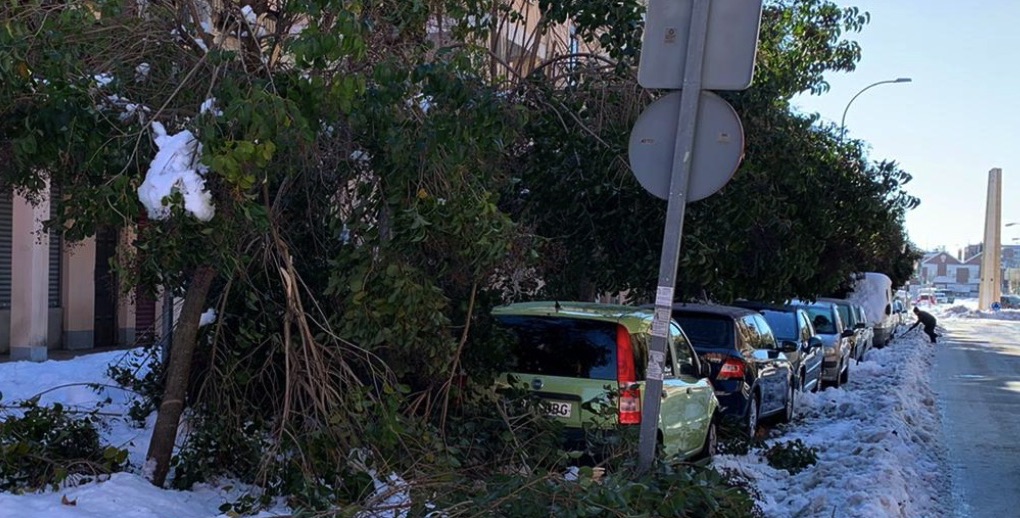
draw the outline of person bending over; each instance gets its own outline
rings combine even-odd
[[[919,309],[915,306],[913,311],[917,318],[917,321],[907,330],[908,332],[912,330],[920,324],[923,324],[923,331],[927,334],[931,341],[931,343],[936,343],[936,338],[941,335],[935,334],[935,329],[937,321],[936,317],[929,313]]]

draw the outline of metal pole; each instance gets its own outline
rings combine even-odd
[[[696,126],[702,83],[702,71],[710,8],[710,0],[693,0],[681,101],[677,127],[670,186],[653,322],[640,430],[638,468],[640,472],[647,472],[654,460],[656,448],[662,389],[662,374],[676,281],[677,266],[680,254],[682,234]]]

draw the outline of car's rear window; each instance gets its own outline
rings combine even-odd
[[[771,328],[776,338],[780,340],[798,340],[798,336],[796,322],[796,313],[771,310],[762,310],[761,313]]]
[[[617,324],[611,322],[551,317],[501,316],[497,320],[516,335],[512,350],[511,372],[603,380],[617,380]]]
[[[703,314],[674,314],[674,316],[689,339],[695,350],[712,349],[730,349],[735,347],[734,330],[734,324],[732,319],[728,317]]]

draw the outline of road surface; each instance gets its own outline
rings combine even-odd
[[[1020,393],[1020,321],[942,318],[939,323],[945,335],[937,346],[932,384],[938,397],[952,478],[954,510],[946,516],[969,518],[1020,516]]]

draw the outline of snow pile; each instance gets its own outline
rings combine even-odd
[[[863,279],[858,280],[855,284],[854,290],[847,295],[847,299],[864,307],[869,326],[880,326],[886,319],[886,308],[890,304],[891,290],[891,280],[883,274],[872,272],[866,272]]]
[[[1020,310],[1016,309],[1000,309],[999,311],[978,309],[978,299],[957,299],[951,306],[936,306],[931,312],[938,317],[943,318],[981,319],[994,320],[1016,321],[1020,319]]]
[[[170,214],[170,209],[163,200],[178,191],[183,197],[185,210],[203,222],[211,220],[215,213],[211,195],[205,188],[204,174],[209,169],[198,162],[202,151],[202,146],[190,131],[185,130],[173,135],[168,135],[163,125],[158,122],[152,122],[152,128],[156,135],[155,142],[159,150],[151,163],[144,182],[138,189],[139,199],[147,209],[149,217],[153,219],[166,219]]]
[[[929,378],[935,350],[922,340],[923,335],[916,333],[893,341],[889,347],[869,352],[866,360],[851,367],[849,384],[843,388],[802,395],[798,403],[798,416],[793,424],[774,430],[768,445],[798,439],[818,450],[818,463],[795,475],[771,468],[757,450],[746,456],[721,455],[714,462],[715,467],[731,469],[748,476],[762,493],[764,514],[772,518],[811,516],[870,517],[881,516],[918,517],[943,516],[948,506],[949,484],[935,396],[930,386]]]

